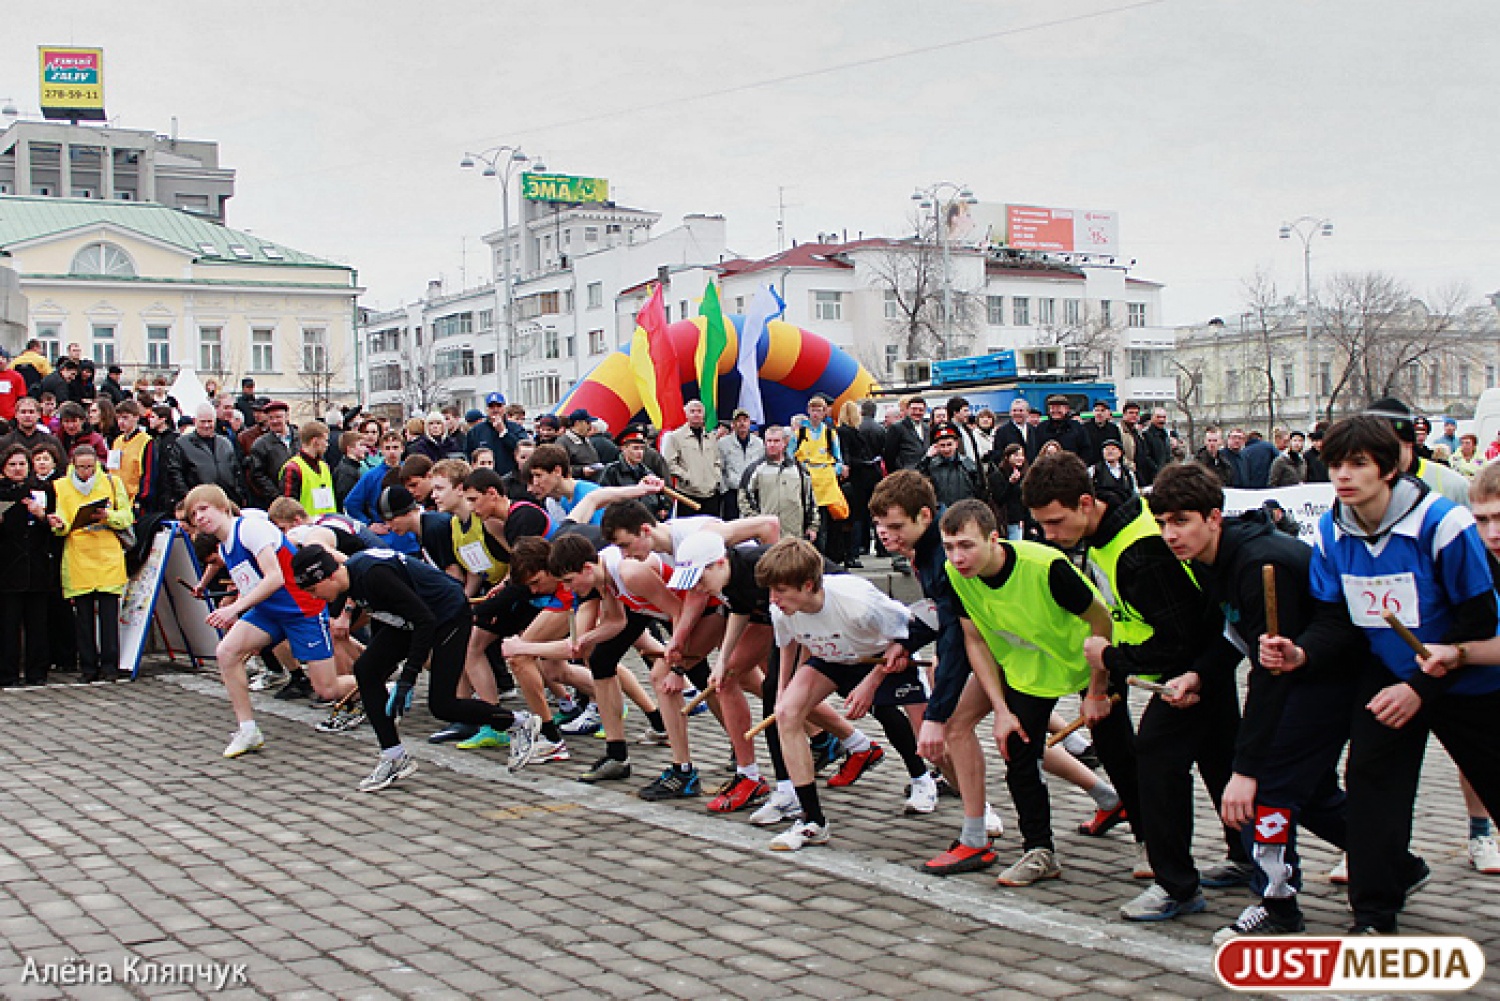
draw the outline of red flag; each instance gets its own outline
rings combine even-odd
[[[668,332],[663,299],[663,288],[658,284],[638,315],[631,348],[631,364],[641,396],[651,420],[663,431],[671,430],[686,423],[677,356]]]

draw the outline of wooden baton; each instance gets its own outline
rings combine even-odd
[[[761,734],[776,722],[774,714],[764,718],[761,722],[757,724],[745,733],[745,739],[753,739]]]
[[[1077,719],[1049,737],[1046,742],[1045,747],[1050,748],[1054,746],[1070,735],[1083,727],[1087,724],[1087,719],[1081,713]],[[1117,703],[1121,700],[1119,694],[1113,694],[1108,697],[1111,704]]]
[[[1263,587],[1265,608],[1266,630],[1267,635],[1274,637],[1279,636],[1279,622],[1275,568],[1272,564],[1265,564],[1262,568]]]
[[[1167,694],[1170,690],[1167,685],[1157,682],[1150,681],[1137,676],[1129,676],[1126,683],[1131,687],[1157,694]]]
[[[1390,612],[1384,612],[1383,617],[1387,624],[1402,638],[1418,657],[1425,661],[1431,658],[1431,653],[1425,646],[1395,614]]]
[[[681,710],[681,715],[685,717],[689,716],[693,710],[703,703],[716,691],[710,687],[705,687],[691,700],[684,705]]]
[[[669,487],[664,486],[661,491],[670,498],[694,511],[701,511],[701,505],[697,502],[683,494]]]

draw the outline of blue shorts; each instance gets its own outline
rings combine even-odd
[[[288,642],[293,657],[300,662],[313,662],[330,659],[334,656],[327,612],[322,610],[315,616],[289,615],[266,611],[260,605],[252,608],[240,619],[270,636],[270,645],[274,646],[284,639]]]

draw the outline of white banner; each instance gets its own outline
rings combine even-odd
[[[1331,483],[1311,483],[1265,490],[1225,489],[1225,518],[1264,506],[1265,501],[1274,500],[1298,522],[1300,539],[1309,544],[1313,543],[1316,526],[1323,513],[1330,509],[1335,498]]]

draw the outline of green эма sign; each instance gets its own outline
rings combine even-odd
[[[582,203],[603,202],[608,200],[609,196],[607,179],[527,172],[522,174],[522,196],[525,200]]]

